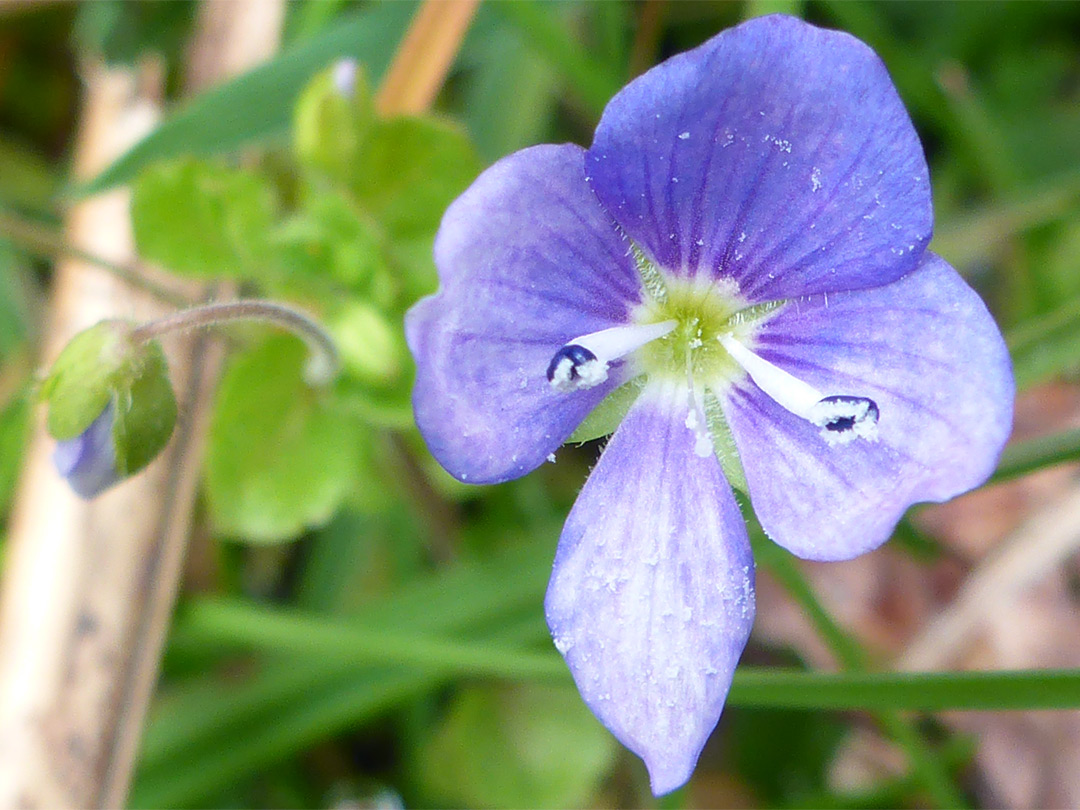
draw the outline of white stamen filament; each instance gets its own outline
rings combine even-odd
[[[626,355],[654,340],[664,337],[676,327],[677,323],[674,319],[652,324],[620,326],[603,330],[579,337],[569,342],[589,350],[603,363],[609,363]]]
[[[746,371],[757,386],[771,398],[787,410],[804,419],[810,420],[812,409],[825,397],[817,389],[760,357],[729,335],[721,335],[718,339],[723,347],[740,366]]]
[[[869,398],[849,394],[825,395],[811,385],[787,372],[754,353],[730,335],[720,335],[718,340],[731,357],[747,372],[758,388],[785,409],[821,428],[821,435],[830,444],[846,444],[857,438],[875,441],[878,435],[878,405]]]
[[[553,357],[547,373],[548,379],[552,386],[561,391],[567,391],[593,387],[605,381],[609,365],[616,360],[626,356],[652,341],[664,337],[676,327],[678,321],[668,320],[652,324],[619,326],[583,335],[567,342]]]

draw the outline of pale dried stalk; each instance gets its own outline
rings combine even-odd
[[[166,470],[160,462],[146,476],[90,506],[76,499],[50,465],[51,443],[39,427],[32,441],[14,507],[0,606],[0,806],[84,807],[97,803],[107,756],[105,738],[119,711],[114,683],[131,624],[121,600],[131,595],[124,582],[138,575],[130,569],[142,555],[132,553],[131,543],[147,544],[157,526],[138,501],[148,487],[158,487]],[[75,160],[79,177],[94,173],[154,126],[156,108],[137,94],[137,78],[130,72],[93,66],[86,73],[86,100]],[[107,316],[144,314],[155,311],[153,304],[127,291],[113,276],[73,260],[58,265],[43,358],[49,362],[73,333]],[[73,208],[67,219],[68,238],[82,247],[125,262],[131,255],[126,192],[113,192]],[[99,531],[115,513],[128,515],[128,525],[114,537]]]
[[[123,803],[177,585],[194,497],[210,392],[220,366],[221,352],[198,337],[168,344],[173,382],[181,400],[182,418],[168,450],[143,473],[89,504],[79,501],[51,469],[51,444],[39,426],[27,458],[13,515],[0,604],[0,807],[116,807]],[[130,72],[92,68],[87,75],[87,96],[76,157],[76,175],[92,176],[152,126],[155,116],[138,94],[139,78]],[[73,333],[105,317],[151,318],[165,314],[162,307],[99,268],[68,260],[58,266],[44,359],[49,362]],[[264,0],[218,0],[202,16],[223,22],[230,33],[210,48],[229,69],[261,60],[276,48],[283,3]],[[133,259],[126,192],[118,191],[79,204],[68,216],[70,241],[86,251],[122,263]]]
[[[418,11],[401,43],[376,97],[376,109],[382,115],[416,115],[428,110],[442,86],[467,30],[479,4],[479,0],[428,0]]]

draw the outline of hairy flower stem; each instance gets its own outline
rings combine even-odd
[[[309,356],[304,373],[308,384],[324,385],[330,382],[338,372],[340,362],[337,349],[330,335],[312,317],[285,305],[267,300],[249,299],[226,302],[217,302],[185,309],[168,316],[139,325],[129,334],[132,342],[145,342],[165,334],[209,327],[240,320],[265,322],[289,330],[305,341],[309,351]]]

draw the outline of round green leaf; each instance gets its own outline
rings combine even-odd
[[[288,336],[276,336],[234,360],[221,382],[211,427],[205,474],[210,514],[219,533],[254,542],[274,542],[290,539],[308,527],[323,524],[331,517],[353,487],[362,459],[362,436],[358,425],[335,408],[329,392],[308,387],[301,376],[307,350],[300,341]]]

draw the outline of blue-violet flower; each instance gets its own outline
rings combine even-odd
[[[603,411],[631,403],[569,515],[559,543],[545,606],[550,628],[586,703],[624,744],[645,759],[656,795],[683,785],[718,719],[754,616],[754,573],[748,535],[730,484],[746,492],[767,535],[800,558],[848,560],[882,544],[909,504],[946,500],[986,480],[1010,431],[1014,382],[1005,345],[983,302],[945,261],[926,250],[933,226],[928,170],[917,135],[880,59],[854,37],[777,15],[744,23],[632,80],[606,107],[589,150],[573,145],[537,145],[490,166],[446,212],[434,247],[442,288],[409,311],[406,334],[418,366],[414,402],[417,423],[436,459],[462,482],[493,483],[521,476],[544,462],[607,397]]]

